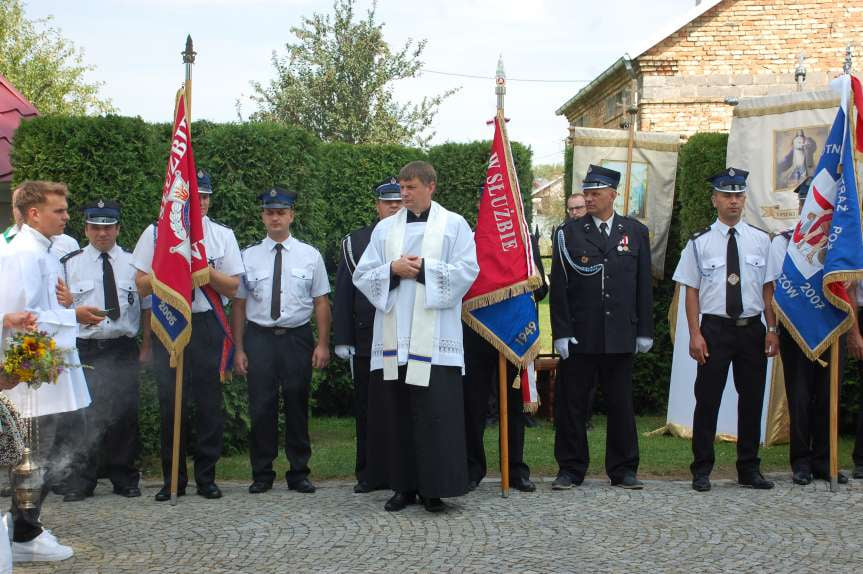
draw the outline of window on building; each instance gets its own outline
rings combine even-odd
[[[624,113],[631,103],[631,89],[627,87],[621,89],[609,96],[605,100],[605,115],[604,120],[607,122]]]
[[[573,126],[578,127],[582,127],[586,126],[586,116],[583,114],[577,118],[572,124]]]

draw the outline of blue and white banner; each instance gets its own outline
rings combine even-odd
[[[790,239],[781,274],[776,282],[775,303],[780,319],[810,359],[815,360],[853,324],[852,305],[846,288],[849,282],[863,278],[863,232],[854,158],[854,140],[848,115],[854,112],[851,103],[852,78],[847,75],[831,82],[831,88],[841,93],[841,103],[830,131],[799,220]],[[859,91],[859,82],[854,79],[854,89]]]

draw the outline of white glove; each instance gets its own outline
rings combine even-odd
[[[335,345],[335,353],[340,359],[347,360],[352,356],[355,355],[355,347],[347,345]]]
[[[564,360],[568,359],[569,355],[569,343],[578,344],[578,341],[573,337],[568,338],[562,338],[554,340],[553,345],[554,349],[560,356]]]
[[[636,337],[636,346],[635,353],[645,353],[649,351],[652,347],[653,343],[653,339],[649,337]]]

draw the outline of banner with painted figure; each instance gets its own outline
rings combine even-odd
[[[779,318],[811,360],[815,360],[853,324],[852,302],[846,290],[846,282],[863,278],[863,230],[855,167],[854,148],[863,142],[857,141],[850,127],[854,107],[851,102],[852,78],[846,75],[831,82],[831,87],[840,94],[840,104],[813,176],[809,192],[790,240],[780,276],[776,283],[775,301]],[[853,77],[854,101],[863,100],[859,81]],[[863,123],[858,111],[856,129],[860,130]]]
[[[839,103],[837,92],[828,91],[798,92],[774,96],[743,99],[734,109],[727,147],[726,166],[739,167],[749,172],[744,221],[775,234],[795,226],[798,218],[798,200],[794,191],[799,183],[814,175]]]
[[[539,319],[532,293],[542,282],[534,265],[532,247],[524,214],[523,201],[517,178],[503,116],[499,113],[494,120],[495,132],[480,203],[475,234],[477,260],[480,268],[479,275],[463,299],[462,316],[466,323],[505,356],[508,361],[521,368],[520,385],[524,409],[529,412],[535,411],[539,403],[533,362],[539,351]]]
[[[680,136],[676,134],[635,132],[632,151],[632,172],[630,176],[630,191],[628,214],[624,214],[624,202],[629,135],[627,131],[606,129],[578,127],[572,129],[573,161],[573,192],[579,191],[587,169],[591,163],[621,172],[621,180],[614,206],[616,213],[636,218],[649,228],[650,238],[652,275],[657,278],[663,278],[667,242],[672,213]]]
[[[203,239],[203,229],[194,156],[192,148],[185,93],[182,88],[177,94],[170,152],[167,166],[159,217],[156,226],[156,234],[152,268],[153,295],[151,325],[169,353],[171,366],[175,368],[178,358],[191,337],[191,300],[193,289],[209,282],[209,270]]]

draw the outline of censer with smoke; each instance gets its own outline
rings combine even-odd
[[[44,481],[45,469],[38,463],[34,449],[38,441],[38,423],[33,416],[25,419],[24,425],[26,446],[23,450],[20,463],[11,469],[11,485],[16,494],[17,506],[22,509],[33,509],[38,508],[41,500],[41,492]],[[29,406],[34,407],[36,402],[35,391],[31,389],[27,392]],[[30,408],[28,414],[35,413],[36,408]]]

